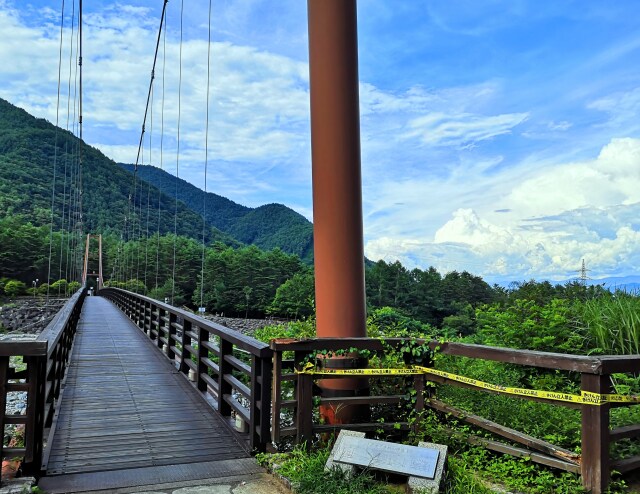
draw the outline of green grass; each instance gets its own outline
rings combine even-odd
[[[581,325],[592,340],[590,346],[600,353],[628,355],[640,353],[640,297],[620,291],[613,294],[606,293],[599,297],[585,301],[579,311],[578,318]]]
[[[325,472],[324,468],[330,452],[329,447],[310,452],[306,452],[302,447],[297,447],[288,453],[264,454],[258,455],[258,462],[291,481],[298,494],[393,494],[404,493],[405,484],[387,483],[381,475],[376,475],[371,471],[364,471],[350,478],[341,470],[336,468]],[[450,456],[448,462],[446,473],[442,488],[443,494],[491,494],[493,491],[484,485],[477,477],[474,472],[458,459]]]

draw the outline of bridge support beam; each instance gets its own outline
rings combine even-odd
[[[315,301],[317,313],[317,337],[366,337],[366,315],[364,267],[360,138],[357,27],[357,11],[356,0],[308,0],[313,195],[315,279]],[[352,395],[368,385],[365,379],[341,379],[321,381],[326,396]]]

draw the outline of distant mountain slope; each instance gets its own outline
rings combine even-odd
[[[215,193],[205,192],[182,179],[176,177],[154,166],[138,166],[138,175],[141,179],[149,182],[168,195],[175,197],[177,188],[178,199],[183,202],[196,213],[203,215],[203,199],[206,193],[206,220],[213,226],[247,244],[253,244],[263,249],[271,249],[277,247],[288,253],[296,254],[309,263],[313,257],[313,228],[312,223],[295,211],[281,204],[269,204],[254,208],[243,206]],[[121,164],[123,168],[129,172],[133,171],[133,165]]]
[[[83,215],[85,231],[97,233],[121,232],[127,212],[133,180],[132,175],[96,149],[82,142],[69,132],[59,129],[56,142],[56,127],[44,119],[35,118],[23,110],[0,98],[0,218],[18,216],[37,225],[49,224],[51,217],[51,200],[54,177],[54,156],[58,155],[55,174],[56,194],[55,211],[56,227],[60,227],[60,212],[62,212],[65,184],[68,198],[74,159],[74,152],[80,145],[83,158]],[[151,194],[155,214],[149,214],[149,230],[154,233],[159,227],[160,233],[173,233],[174,223],[175,199],[166,195],[160,195],[160,212],[158,216],[158,190],[152,187]],[[178,234],[200,239],[202,234],[202,218],[182,204],[178,204]],[[230,245],[240,245],[234,238],[214,228],[209,228],[208,240],[220,240]]]

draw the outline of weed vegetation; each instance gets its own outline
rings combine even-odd
[[[573,283],[561,289],[545,283],[527,282],[505,292],[500,301],[478,306],[469,313],[464,333],[449,325],[451,318],[436,326],[418,321],[396,308],[371,308],[368,323],[369,336],[378,338],[403,337],[429,338],[502,347],[584,355],[618,354],[640,354],[640,297],[634,293],[619,292],[611,293],[599,287],[583,287]],[[584,493],[579,476],[539,465],[526,458],[518,458],[491,452],[468,441],[469,437],[504,440],[445,414],[428,409],[419,417],[412,414],[416,392],[410,379],[379,379],[372,383],[372,392],[383,394],[405,394],[406,400],[402,405],[372,407],[372,419],[381,423],[376,438],[416,444],[421,440],[447,444],[449,452],[445,493],[477,493],[494,492],[487,487],[488,483],[498,484],[513,492],[538,494],[555,493],[571,494]],[[578,410],[452,386],[439,385],[433,390],[440,401],[579,454],[581,438],[581,414]],[[399,352],[382,357],[368,355],[370,366],[391,367],[414,363],[429,363],[440,369],[499,385],[580,394],[580,374],[443,355],[408,345]],[[310,454],[299,448],[272,456],[262,456],[261,460],[295,483],[299,493],[379,493],[396,492],[376,475],[366,471],[350,481],[339,471],[323,472],[330,447],[318,441]],[[310,337],[314,335],[313,318],[292,325],[265,327],[257,336],[265,341],[277,337]],[[629,395],[640,394],[640,376],[631,374],[613,374],[611,383],[615,393]],[[640,423],[640,406],[613,408],[610,413],[612,428]],[[640,441],[624,440],[612,444],[611,453],[614,459],[640,455]],[[382,424],[400,421],[409,421],[419,433],[403,434]],[[628,488],[623,477],[613,477],[610,493],[639,492]]]

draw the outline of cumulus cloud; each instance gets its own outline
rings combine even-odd
[[[482,180],[475,185],[484,191],[484,197],[494,197],[493,201],[477,201],[473,207],[454,209],[431,236],[422,228],[415,215],[404,223],[395,223],[395,230],[381,238],[369,238],[366,245],[366,255],[391,260],[398,259],[413,266],[433,265],[440,269],[474,269],[490,279],[542,277],[564,279],[574,276],[584,258],[595,276],[618,276],[637,272],[640,268],[640,139],[623,138],[611,140],[594,159],[576,163],[558,164],[530,172],[525,180],[517,181],[504,176],[497,182]]]
[[[640,201],[640,140],[629,138],[611,139],[595,159],[581,162],[555,165],[539,171],[515,186],[501,202],[500,206],[517,210],[522,217],[555,214],[565,211],[590,206],[612,206],[618,204],[628,204]]]

